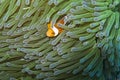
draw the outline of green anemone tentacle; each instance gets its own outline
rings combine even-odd
[[[120,80],[120,71],[120,0],[0,0],[0,80]],[[55,37],[51,38],[46,36],[47,28],[47,24],[52,21],[52,24],[56,24],[60,19],[64,19],[65,24],[57,23],[58,27],[62,28],[64,31]]]

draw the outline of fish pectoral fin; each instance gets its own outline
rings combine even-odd
[[[54,37],[55,34],[53,30],[52,29],[48,29],[48,31],[46,33],[47,36],[50,37]]]
[[[54,25],[51,29],[50,27],[46,33],[47,36],[50,37],[54,37],[58,35],[59,33],[59,31]]]

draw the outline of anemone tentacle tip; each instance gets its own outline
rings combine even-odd
[[[78,79],[87,80],[119,80],[120,66],[120,55],[119,57],[120,51],[120,0],[0,0],[0,80],[22,80],[20,79],[27,80],[80,80]]]

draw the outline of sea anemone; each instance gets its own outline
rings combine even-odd
[[[120,79],[120,21],[120,0],[0,0],[0,80],[113,80]]]

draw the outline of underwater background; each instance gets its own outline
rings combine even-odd
[[[120,0],[0,0],[0,80],[120,80]]]

